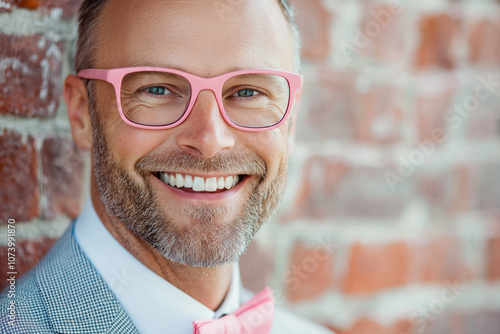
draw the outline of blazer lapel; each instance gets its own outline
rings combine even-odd
[[[36,270],[37,283],[41,292],[42,298],[50,320],[55,331],[59,333],[139,333],[124,310],[107,285],[80,249],[73,235],[73,223],[44,258]]]

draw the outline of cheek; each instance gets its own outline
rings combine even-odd
[[[117,155],[117,159],[119,160],[121,165],[128,170],[132,170],[136,162],[143,156],[148,154],[150,150],[150,146],[152,145],[150,138],[147,136],[131,128],[132,129],[125,129],[122,131],[117,131],[113,145],[114,145],[115,151]]]
[[[135,128],[125,123],[121,118],[115,105],[113,110],[113,105],[109,105],[107,109],[98,109],[107,111],[107,115],[101,115],[106,139],[114,160],[118,162],[125,170],[133,171],[135,163],[140,159],[152,152],[160,146],[168,143],[168,137],[164,131],[158,131]]]
[[[283,132],[280,128],[274,130],[255,133],[250,135],[256,136],[248,141],[253,143],[251,148],[257,155],[265,161],[269,175],[276,175],[280,166],[286,159],[288,152],[288,144],[287,132]]]

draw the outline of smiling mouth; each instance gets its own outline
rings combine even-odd
[[[187,192],[212,193],[217,193],[227,191],[235,187],[249,175],[233,175],[222,177],[210,177],[206,178],[184,174],[176,173],[158,172],[154,172],[153,175],[167,185],[174,187]]]

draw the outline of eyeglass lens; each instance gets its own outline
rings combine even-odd
[[[156,126],[168,125],[176,122],[184,115],[190,103],[191,98],[197,98],[192,95],[192,88],[190,82],[185,78],[176,74],[165,72],[149,72],[137,72],[128,74],[123,78],[121,88],[121,105],[123,113],[128,120],[138,124]],[[271,74],[252,73],[234,76],[227,79],[223,85],[221,95],[224,112],[233,123],[245,127],[267,127],[278,123],[284,116],[288,106],[290,92],[287,80],[282,76]]]

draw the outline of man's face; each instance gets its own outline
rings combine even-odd
[[[94,147],[93,152],[94,169],[93,176],[100,197],[110,216],[122,222],[133,232],[147,241],[168,259],[193,266],[214,266],[237,261],[262,223],[273,213],[285,185],[288,155],[288,122],[275,130],[256,133],[234,129],[223,120],[212,92],[206,90],[201,92],[189,117],[179,126],[165,130],[146,130],[132,127],[121,121],[112,86],[105,82],[95,81],[97,98],[93,120]],[[286,20],[276,0],[239,1],[237,5],[228,0],[226,10],[210,1],[126,1],[110,0],[103,13],[96,58],[98,68],[110,68],[148,65],[174,68],[205,77],[210,77],[240,69],[275,69],[289,71],[294,70],[291,36]],[[169,186],[159,178],[160,172],[207,179],[224,177],[230,180],[238,174],[240,182],[233,188],[209,192]]]

